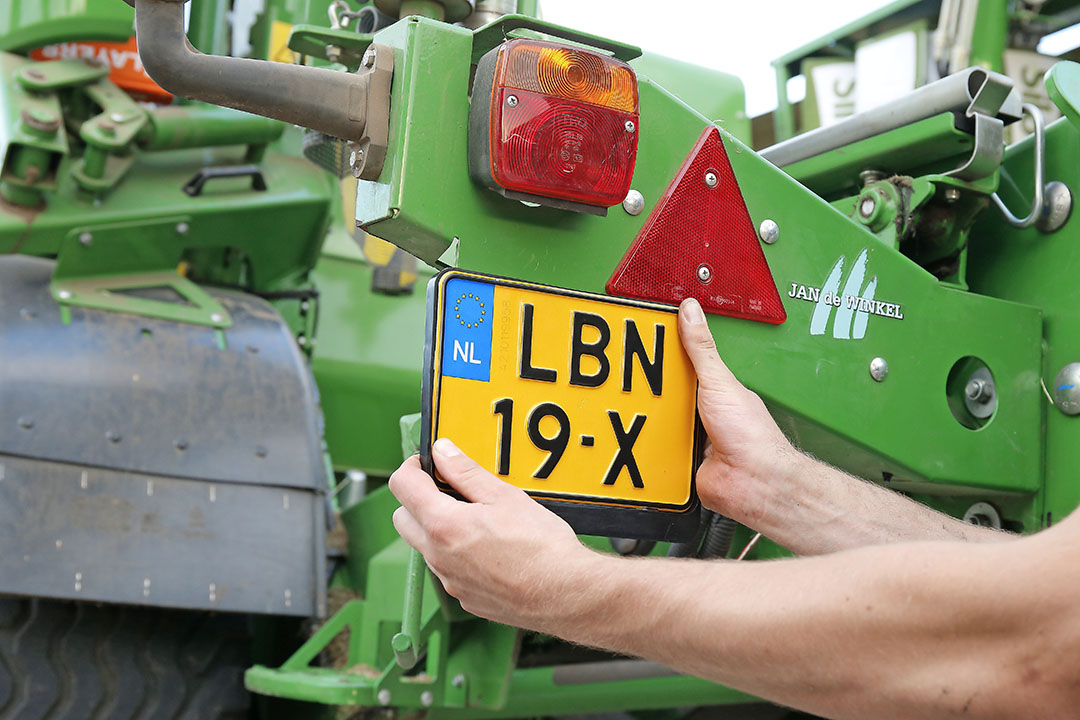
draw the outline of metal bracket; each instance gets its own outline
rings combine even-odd
[[[1011,226],[1022,229],[1030,227],[1036,223],[1044,213],[1045,197],[1044,199],[1045,187],[1044,171],[1045,161],[1045,124],[1042,111],[1035,105],[1027,103],[1023,107],[1024,112],[1030,114],[1034,123],[1034,196],[1031,210],[1029,214],[1023,218],[1017,218],[1006,206],[996,192],[989,197]]]

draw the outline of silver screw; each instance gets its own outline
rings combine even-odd
[[[190,228],[188,222],[181,222],[176,225],[175,230],[177,234],[181,235],[185,235],[189,232]]]
[[[363,67],[370,68],[374,66],[376,58],[376,52],[374,47],[369,47],[362,57],[361,63]]]
[[[518,104],[518,98],[513,95],[509,95],[506,100],[506,104],[510,107],[516,107]]]
[[[625,131],[632,134],[635,130],[635,125],[633,121],[627,120],[624,125]]]
[[[420,697],[421,704],[425,707],[431,707],[434,702],[434,697],[432,691],[423,691]]]
[[[74,590],[79,593],[82,589],[82,582],[83,574],[80,572],[76,572],[75,575]]]
[[[704,283],[708,283],[711,278],[711,269],[705,264],[701,264],[697,270],[697,276],[700,282]]]
[[[870,373],[872,378],[877,382],[881,382],[887,377],[889,370],[888,364],[884,358],[876,357],[870,362]]]
[[[224,316],[219,313],[212,313],[210,317],[211,322],[216,324],[224,322]]]
[[[707,171],[704,176],[704,182],[707,187],[711,188],[715,188],[718,184],[718,176],[712,171]]]
[[[966,396],[974,402],[981,403],[987,403],[992,397],[992,393],[986,381],[980,378],[973,378],[967,384],[965,390]]]
[[[622,205],[625,211],[629,214],[635,216],[641,213],[644,208],[644,199],[641,193],[637,190],[631,189],[623,200]]]
[[[351,151],[349,158],[349,162],[352,173],[355,178],[359,178],[363,170],[365,155],[365,150],[362,148],[358,148]]]
[[[388,688],[383,688],[378,691],[377,696],[377,700],[381,706],[389,706],[391,702],[392,698],[391,692]]]
[[[305,335],[302,334],[297,336],[297,343],[302,347],[306,346],[308,343],[307,339]]]
[[[859,208],[860,215],[864,218],[869,218],[873,215],[876,208],[876,201],[872,196],[867,196],[861,200]]]
[[[451,682],[452,686],[456,688],[460,688],[464,686],[466,679],[465,674],[458,674],[453,677]]]
[[[92,233],[88,231],[84,231],[79,235],[78,239],[80,243],[84,246],[91,246],[93,239]]]
[[[949,204],[954,203],[958,201],[961,197],[961,193],[959,189],[954,187],[947,187],[944,192],[944,198]]]
[[[58,290],[57,296],[62,300],[68,300],[72,298],[72,294],[69,290]]]
[[[779,234],[779,228],[776,222],[771,219],[764,219],[760,225],[759,230],[760,239],[766,244],[772,245],[778,240]]]

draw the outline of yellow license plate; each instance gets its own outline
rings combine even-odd
[[[467,454],[503,480],[521,488],[565,517],[579,533],[675,540],[688,537],[696,531],[698,511],[694,482],[700,440],[696,412],[696,376],[678,338],[676,308],[452,270],[433,278],[428,291],[428,349],[424,382],[423,459],[430,472],[428,450],[433,439],[447,436]]]

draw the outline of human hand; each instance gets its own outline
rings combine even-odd
[[[680,306],[678,324],[681,340],[698,376],[698,411],[709,439],[705,452],[705,459],[698,471],[696,483],[698,494],[704,506],[756,529],[761,529],[768,509],[778,507],[774,500],[784,489],[783,484],[792,467],[806,459],[790,445],[759,397],[740,383],[720,358],[703,312],[695,299],[685,299]]]
[[[562,599],[574,581],[588,574],[589,561],[597,555],[583,546],[567,523],[529,497],[525,492],[495,477],[461,452],[449,439],[441,438],[434,443],[431,451],[440,476],[470,502],[459,501],[439,490],[414,456],[405,461],[390,478],[389,488],[402,504],[393,515],[394,525],[405,541],[424,555],[428,565],[449,594],[459,599],[464,609],[473,614],[510,625],[551,633],[557,629],[547,626],[554,608],[563,606]]]

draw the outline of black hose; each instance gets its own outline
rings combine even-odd
[[[715,513],[713,513],[698,556],[703,559],[718,558],[725,558],[729,553],[737,525],[735,521],[728,517]]]

